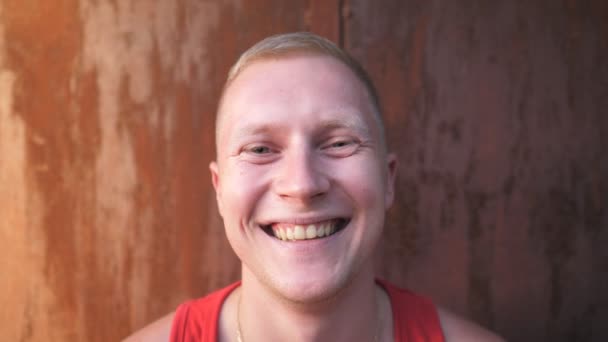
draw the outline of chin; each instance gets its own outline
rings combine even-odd
[[[326,275],[312,276],[309,274],[299,274],[286,278],[284,275],[277,279],[267,279],[270,281],[266,285],[282,298],[294,303],[309,304],[325,302],[335,297],[351,282],[352,276],[348,275]]]

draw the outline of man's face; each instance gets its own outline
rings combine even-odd
[[[385,154],[378,126],[364,86],[346,66],[331,57],[304,55],[253,62],[237,77],[226,91],[221,111],[222,120],[218,130],[218,160],[210,166],[220,212],[223,217],[227,236],[234,250],[243,263],[244,274],[251,274],[263,285],[285,298],[299,302],[320,300],[335,293],[361,272],[371,272],[371,255],[381,235],[386,209],[391,205],[393,196],[394,160]]]

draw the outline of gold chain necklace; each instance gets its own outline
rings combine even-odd
[[[236,329],[237,342],[244,342],[241,331],[240,312],[241,298],[241,294],[239,294],[239,297],[237,305],[237,331]],[[383,321],[381,315],[380,302],[377,297],[378,302],[377,307],[377,318],[378,316],[376,331],[374,337],[374,342],[378,342],[378,336],[381,330],[382,322]]]

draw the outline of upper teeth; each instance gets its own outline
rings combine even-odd
[[[275,237],[276,237],[282,240],[301,240],[312,239],[332,235],[336,230],[336,225],[334,220],[329,222],[305,225],[274,225],[272,229]]]

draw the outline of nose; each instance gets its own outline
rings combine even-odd
[[[274,182],[275,191],[282,199],[304,202],[308,202],[323,195],[329,190],[330,182],[326,174],[326,170],[321,169],[318,161],[315,157],[314,152],[304,148],[299,148],[296,150],[292,150],[285,153]]]

